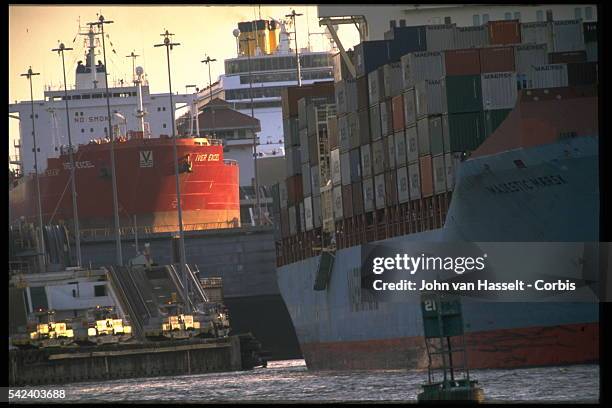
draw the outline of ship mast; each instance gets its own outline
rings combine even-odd
[[[92,78],[93,88],[97,90],[97,72],[95,60],[95,33],[92,26],[90,25],[89,31],[85,33],[78,33],[81,35],[87,36],[89,45],[88,44],[89,51],[87,56],[89,59],[89,64],[91,72]]]

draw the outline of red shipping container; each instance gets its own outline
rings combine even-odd
[[[352,206],[354,215],[360,215],[364,213],[363,187],[361,182],[357,182],[352,184]]]
[[[353,216],[353,202],[352,185],[342,186],[342,190],[343,212],[343,216],[345,219]]]
[[[487,26],[489,40],[489,44],[494,45],[521,44],[520,24],[518,20],[501,20],[499,21],[490,21]]]
[[[392,98],[392,109],[393,113],[392,118],[393,128],[394,132],[397,132],[403,130],[405,126],[404,123],[404,112],[403,101],[403,97],[401,94]]]
[[[491,47],[480,49],[480,57],[481,71],[482,73],[503,72],[515,71],[515,64],[514,47]]]
[[[480,54],[478,49],[472,49],[450,50],[445,51],[445,68],[447,76],[464,75],[477,75],[481,74]]]
[[[576,63],[587,62],[587,58],[586,51],[570,51],[566,52],[549,53],[549,64],[566,63]]]
[[[433,195],[433,180],[432,159],[432,155],[427,155],[419,158],[420,166],[421,188],[421,193],[423,197],[428,197]]]
[[[303,200],[303,193],[302,176],[301,174],[297,174],[286,179],[288,199],[288,205],[291,206],[296,205]]]

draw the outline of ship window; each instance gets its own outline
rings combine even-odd
[[[83,116],[83,112],[80,112],[80,116]]]
[[[82,99],[90,99],[91,96],[88,94],[84,94],[83,96],[82,94]]]
[[[92,128],[90,128],[90,132],[92,132],[93,134],[94,129]]]
[[[166,107],[162,107],[162,110],[165,111],[166,111]]]
[[[546,11],[546,20],[549,22],[553,21],[553,11],[550,9]]]
[[[157,110],[158,112],[162,110],[161,109],[160,107],[157,107]]]
[[[79,113],[77,112],[75,112],[75,116],[79,116]]]
[[[94,288],[94,295],[95,297],[99,297],[106,296],[106,285],[95,285]]]
[[[480,24],[480,16],[478,15],[473,15],[473,26],[479,26]]]
[[[399,22],[399,26],[401,27],[405,27],[406,25],[406,20],[404,19],[400,19]]]
[[[104,97],[103,96],[103,94],[93,94],[92,97],[95,99]]]
[[[520,21],[521,21],[521,13],[519,12],[514,12],[514,19]]]
[[[166,128],[166,124],[165,123],[161,126],[164,128]]]
[[[575,15],[575,19],[579,20],[582,19],[582,8],[578,7],[574,9]]]
[[[81,99],[81,96],[79,95],[73,95],[73,97],[71,97],[75,100],[77,100]]]
[[[390,29],[396,28],[396,21],[394,20],[390,20],[389,23]]]
[[[483,24],[485,24],[489,22],[489,14],[483,14],[482,18]]]
[[[544,21],[543,12],[542,10],[537,10],[536,13],[536,18],[537,22],[540,22]]]
[[[586,7],[585,10],[585,19],[589,20],[593,19],[593,12],[592,7]]]
[[[505,20],[510,20],[512,19],[512,15],[511,12],[505,12],[504,16]]]
[[[81,131],[83,134],[85,132],[84,128],[82,128]]]
[[[450,16],[447,16],[444,18],[445,24],[451,24],[451,18]]]

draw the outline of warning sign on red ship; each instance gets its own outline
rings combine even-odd
[[[152,151],[139,151],[140,163],[140,167],[143,168],[149,168],[153,167],[153,158]]]

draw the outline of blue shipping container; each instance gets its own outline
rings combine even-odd
[[[379,67],[389,62],[389,41],[381,40],[376,41],[365,41],[358,44],[354,47],[355,52],[356,70],[357,76],[360,77],[368,74]]]

